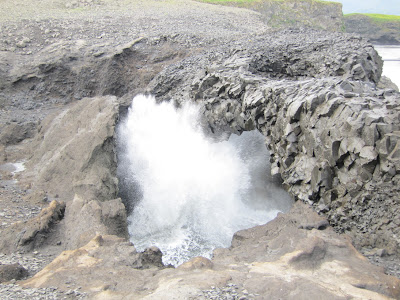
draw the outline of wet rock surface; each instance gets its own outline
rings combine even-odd
[[[310,296],[322,299],[368,299],[398,298],[400,294],[400,279],[383,274],[381,268],[372,265],[352,246],[349,238],[334,232],[331,227],[320,230],[299,228],[307,224],[316,224],[325,220],[300,201],[295,204],[290,213],[280,215],[268,224],[241,231],[235,234],[231,247],[226,249],[216,249],[212,261],[199,257],[193,259],[176,268],[159,267],[158,254],[149,260],[146,253],[137,253],[133,245],[122,238],[108,235],[98,236],[81,248],[64,252],[35,276],[21,283],[26,287],[42,288],[56,285],[65,290],[64,282],[69,282],[72,287],[79,285],[86,291],[99,297],[112,298],[131,297],[137,299],[158,299],[163,297],[173,299],[264,299],[270,295],[277,298],[292,299]],[[152,262],[147,267],[141,268],[140,261]],[[150,253],[157,253],[156,249],[151,249]]]
[[[267,46],[255,44],[256,51],[238,48],[221,54],[217,59],[213,52],[206,58],[184,62],[163,72],[150,83],[150,91],[162,98],[172,98],[179,102],[189,98],[203,105],[210,130],[214,132],[228,132],[239,133],[243,131],[257,129],[265,135],[271,155],[272,173],[283,178],[284,185],[294,197],[314,206],[316,210],[328,216],[329,223],[339,232],[350,233],[358,247],[384,248],[391,254],[398,254],[399,244],[396,216],[399,209],[397,183],[396,135],[399,125],[398,107],[400,98],[396,90],[376,88],[383,63],[370,44],[352,37],[336,36],[343,41],[329,44],[326,33],[322,36],[315,32],[308,33],[310,40],[297,41],[298,33],[288,32],[285,38],[290,37],[290,45],[283,39],[276,38]],[[341,47],[345,44],[356,50],[349,58],[339,59],[347,50]],[[336,40],[334,34],[328,39]],[[194,75],[193,69],[199,70]]]

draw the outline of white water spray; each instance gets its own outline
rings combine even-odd
[[[187,103],[179,111],[170,103],[156,104],[154,97],[140,95],[135,97],[126,117],[120,124],[118,130],[119,161],[118,174],[127,187],[135,190],[129,194],[133,205],[133,210],[128,219],[131,240],[139,251],[153,245],[158,246],[163,253],[163,263],[177,265],[193,257],[200,255],[210,257],[213,248],[229,246],[233,235],[236,231],[265,223],[274,218],[279,211],[289,208],[292,200],[286,193],[268,182],[268,154],[261,134],[257,132],[245,133],[240,136],[232,136],[229,141],[215,143],[205,136],[199,124],[199,110],[195,105]]]

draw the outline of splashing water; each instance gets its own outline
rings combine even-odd
[[[188,103],[178,110],[170,103],[157,104],[152,96],[139,95],[134,99],[126,117],[119,125],[117,135],[119,154],[118,175],[133,206],[132,213],[128,216],[131,240],[139,251],[153,245],[158,246],[163,253],[163,263],[177,265],[193,257],[201,255],[210,258],[213,248],[229,246],[233,235],[236,231],[265,223],[273,219],[279,211],[289,209],[291,202],[290,196],[272,184],[268,184],[268,152],[264,144],[262,135],[257,132],[250,132],[237,136],[232,135],[229,141],[215,143],[204,135],[200,123],[198,106]]]

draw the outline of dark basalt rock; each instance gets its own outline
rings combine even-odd
[[[9,281],[14,279],[15,280],[20,280],[27,276],[28,275],[28,271],[23,267],[19,264],[18,263],[14,264],[0,265],[0,283]]]
[[[223,50],[217,56],[211,51],[208,56],[184,61],[168,68],[154,79],[149,86],[149,91],[164,99],[172,98],[179,103],[191,99],[204,107],[204,115],[210,130],[215,133],[229,132],[239,134],[243,131],[257,129],[264,134],[271,154],[272,173],[282,176],[284,186],[297,199],[313,205],[317,211],[324,213],[337,231],[351,233],[357,246],[386,247],[391,254],[399,251],[400,240],[392,237],[399,234],[399,227],[391,225],[394,217],[400,212],[400,205],[393,202],[398,194],[396,189],[400,167],[398,156],[399,106],[400,96],[395,90],[378,88],[382,66],[382,60],[370,44],[361,39],[346,35],[309,32],[287,31],[278,36],[269,37],[268,43],[261,39],[250,45]],[[380,198],[392,199],[389,204]]]

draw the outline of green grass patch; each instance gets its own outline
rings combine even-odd
[[[345,17],[349,16],[360,15],[366,16],[376,22],[400,22],[400,16],[396,15],[375,14],[366,14],[355,13],[351,14],[346,14]]]
[[[338,2],[329,1],[321,0],[197,0],[195,1],[206,3],[223,5],[237,7],[248,8],[253,9],[263,3],[279,3],[284,5],[286,1],[287,2],[307,2],[313,4],[326,5],[330,6],[331,5],[340,5],[340,3]]]
[[[216,4],[220,4],[225,5],[223,4],[232,5],[238,4],[241,5],[256,3],[267,2],[280,2],[291,1],[293,2],[295,0],[197,0],[198,2],[202,2]],[[321,3],[328,5],[335,4],[341,4],[338,2],[319,0],[298,0],[299,2],[303,1]]]
[[[333,1],[321,0],[311,0],[311,1],[319,3],[322,3],[328,5],[336,5],[340,4],[340,5],[343,3]]]

